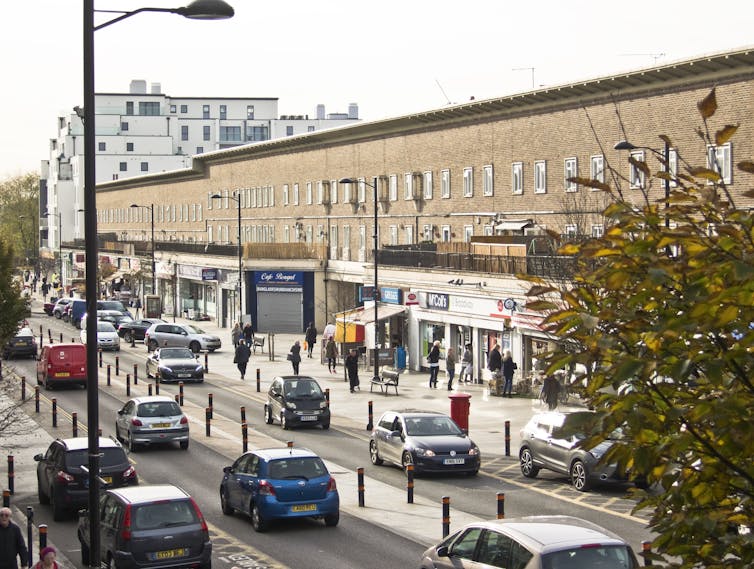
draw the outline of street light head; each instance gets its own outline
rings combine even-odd
[[[343,178],[339,180],[339,183],[344,184],[349,184],[358,183],[358,180],[354,178]]]
[[[222,197],[221,195],[216,193],[209,197],[212,199],[222,199],[223,195]]]
[[[628,141],[626,140],[622,140],[615,144],[614,147],[615,150],[633,150],[637,148],[637,147]]]
[[[136,204],[131,204],[130,207],[132,208],[136,208],[141,207],[140,205]]]
[[[234,16],[234,8],[222,0],[195,0],[187,6],[178,9],[177,13],[191,19],[208,20],[215,20],[228,19]]]

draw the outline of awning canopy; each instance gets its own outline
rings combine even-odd
[[[530,227],[534,225],[533,221],[530,218],[525,220],[506,220],[502,222],[495,226],[495,229],[499,231],[507,230],[512,231],[520,231],[527,227]]]
[[[130,277],[132,273],[130,271],[128,272],[120,270],[117,270],[117,271],[105,279],[106,281],[111,282],[121,279],[121,278]]]
[[[374,307],[360,307],[344,312],[336,313],[336,321],[343,323],[362,325],[374,323]],[[406,313],[407,307],[400,305],[389,305],[379,304],[377,311],[377,319],[382,320],[387,319],[398,314]]]

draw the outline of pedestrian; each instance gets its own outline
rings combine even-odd
[[[461,364],[461,371],[459,377],[459,382],[464,380],[464,383],[473,383],[473,361],[472,344],[467,342],[462,357]]]
[[[349,382],[350,392],[354,393],[356,388],[359,386],[358,369],[358,355],[356,349],[351,349],[348,355],[345,359],[344,365],[347,371],[348,378]]]
[[[452,391],[452,386],[455,375],[455,368],[457,361],[455,350],[451,347],[449,347],[446,354],[446,368],[448,379],[447,387],[448,391]]]
[[[331,336],[327,341],[326,347],[325,351],[328,362],[328,371],[333,374],[337,373],[336,372],[336,367],[338,355],[337,345],[335,342],[333,337]]]
[[[488,359],[488,368],[492,373],[493,379],[499,379],[501,375],[502,359],[500,344],[496,343],[490,353]]]
[[[254,335],[253,332],[253,328],[250,322],[244,325],[243,330],[243,336],[246,343],[251,347],[253,339]]]
[[[237,348],[240,340],[243,334],[240,323],[236,322],[232,328],[231,337],[234,348]]]
[[[134,302],[135,314],[135,315],[138,320],[141,316],[141,310],[142,306],[141,302],[140,297],[137,296]]]
[[[251,351],[244,339],[239,339],[238,344],[235,350],[234,363],[236,363],[241,376],[241,380],[244,380],[248,362],[251,355]]]
[[[437,388],[437,380],[439,372],[440,348],[440,341],[436,340],[433,344],[427,356],[427,360],[430,368],[429,387],[432,388]]]
[[[514,372],[517,368],[517,364],[512,359],[510,350],[505,350],[502,362],[502,374],[504,378],[504,383],[502,396],[505,397],[512,398],[512,383]]]
[[[305,332],[305,339],[307,343],[308,357],[312,358],[313,349],[315,344],[316,344],[317,330],[313,322],[310,322]]]
[[[40,552],[40,558],[36,565],[35,565],[34,569],[59,569],[59,565],[56,560],[56,549],[51,546],[45,546]]]
[[[292,366],[294,375],[299,375],[299,366],[301,361],[301,357],[300,353],[301,351],[301,347],[300,343],[297,339],[290,350],[288,356],[288,360],[291,361]]]
[[[28,567],[28,553],[21,529],[12,521],[11,516],[12,512],[7,506],[0,508],[0,566],[4,569],[18,569],[17,557],[20,562],[22,567]]]

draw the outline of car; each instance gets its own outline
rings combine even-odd
[[[12,357],[23,356],[36,358],[38,353],[38,346],[33,331],[27,327],[21,327],[13,337],[9,339],[3,349],[3,359],[9,359]]]
[[[617,483],[624,484],[630,481],[628,474],[620,469],[617,464],[603,464],[600,458],[617,442],[626,443],[619,428],[609,438],[593,446],[587,448],[582,443],[594,429],[599,417],[598,413],[586,411],[560,412],[555,411],[535,414],[520,431],[521,441],[519,451],[519,461],[522,474],[529,478],[535,478],[541,469],[547,469],[568,476],[571,483],[576,490],[588,491],[597,483]]]
[[[114,326],[110,322],[98,321],[97,324],[97,345],[98,349],[120,351],[120,339]],[[80,337],[82,344],[86,344],[88,335],[86,320],[82,320],[82,329],[80,333]]]
[[[187,417],[172,397],[155,395],[132,398],[118,411],[115,424],[115,435],[118,440],[126,443],[131,452],[137,451],[140,446],[165,443],[178,442],[181,449],[186,450],[189,446],[189,423]]]
[[[47,315],[52,316],[55,305],[60,298],[53,296],[46,300],[43,304],[43,310]]]
[[[339,523],[339,496],[336,483],[321,458],[308,449],[286,447],[255,450],[243,454],[231,465],[223,468],[223,477],[220,487],[220,501],[223,514],[230,515],[237,511],[250,516],[253,529],[258,532],[265,531],[272,520],[287,518],[314,517],[322,518],[326,526],[333,527]]]
[[[306,376],[277,376],[273,380],[268,391],[267,400],[264,406],[264,416],[267,424],[271,424],[278,419],[284,431],[295,426],[310,425],[314,426],[319,425],[324,429],[329,429],[331,416],[329,406],[324,393],[316,379]]]
[[[148,378],[155,377],[162,382],[177,381],[187,381],[204,382],[204,366],[200,362],[196,354],[187,348],[156,348],[146,359],[146,373]]]
[[[172,323],[156,323],[149,327],[145,333],[145,341],[149,352],[159,347],[187,347],[196,353],[203,351],[213,352],[221,347],[222,343],[219,337],[205,332],[196,326],[190,324]]]
[[[97,320],[100,321],[110,322],[117,329],[122,323],[134,321],[130,314],[125,314],[116,310],[107,310],[105,309],[101,310],[97,309]],[[82,323],[88,318],[86,312],[81,318]]]
[[[211,569],[212,546],[207,523],[196,501],[184,490],[174,485],[164,484],[111,489],[102,493],[99,499],[100,523],[99,528],[100,558],[93,565],[112,568],[141,569],[158,568],[162,569],[183,567],[197,569]],[[79,518],[77,533],[80,546],[82,564],[89,567],[91,550],[90,521],[88,512],[82,511]]]
[[[154,324],[167,322],[165,320],[157,318],[144,318],[141,319],[123,322],[117,327],[119,335],[125,342],[130,343],[134,340],[144,341],[146,331]]]
[[[41,504],[51,504],[54,520],[59,521],[64,518],[67,513],[75,511],[88,503],[88,474],[85,468],[89,463],[88,436],[54,440],[45,452],[34,456],[37,466],[38,497]],[[99,437],[100,465],[99,477],[104,483],[103,488],[112,488],[138,484],[138,477],[135,467],[131,464],[123,447],[116,441],[109,438]]]
[[[111,310],[120,312],[127,315],[131,316],[130,312],[127,309],[123,303],[119,300],[96,300],[96,306],[98,311],[103,310]]]
[[[60,344],[47,345],[43,347],[38,360],[36,372],[38,384],[43,385],[47,390],[60,385],[76,385],[87,386],[86,346],[78,343],[58,343]]]
[[[71,303],[73,299],[68,297],[63,297],[58,299],[53,307],[52,314],[55,318],[60,319],[63,317],[64,311],[67,306]]]
[[[369,443],[369,453],[372,464],[380,466],[386,461],[393,463],[405,469],[408,465],[413,465],[415,474],[426,473],[463,473],[476,476],[480,468],[481,456],[479,448],[455,422],[452,418],[442,413],[430,411],[407,409],[405,410],[384,412],[373,428]]]
[[[532,516],[476,522],[466,525],[423,553],[421,563],[422,569],[467,568],[569,569],[595,568],[606,569],[638,569],[639,563],[630,545],[616,534],[589,521],[570,516],[553,515],[549,516]]]
[[[63,316],[64,320],[72,324],[77,328],[81,328],[81,320],[87,311],[86,301],[82,299],[73,299],[71,303],[67,305],[66,310]]]

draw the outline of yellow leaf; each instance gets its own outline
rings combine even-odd
[[[716,321],[716,325],[723,326],[737,319],[739,312],[737,306],[728,306],[718,314]]]
[[[717,107],[715,88],[713,88],[707,96],[701,101],[697,105],[701,115],[705,120],[713,116],[716,111]]]
[[[750,173],[754,173],[754,162],[750,161],[742,161],[737,164],[737,168],[742,171]]]
[[[734,135],[738,128],[738,125],[727,125],[722,129],[716,132],[715,136],[715,140],[717,145],[723,145]]]
[[[720,181],[720,175],[716,172],[707,168],[702,167],[698,167],[689,169],[689,173],[694,177],[701,178],[714,182]]]

